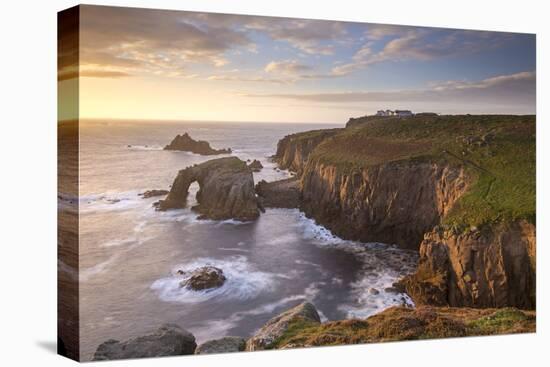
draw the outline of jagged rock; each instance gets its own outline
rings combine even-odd
[[[337,133],[343,129],[329,129],[325,130],[320,130],[310,131],[303,133],[291,134],[278,141],[276,154],[274,155],[273,160],[278,164],[281,169],[288,169],[295,172],[301,173],[310,154],[319,144]]]
[[[232,219],[247,221],[256,219],[259,215],[258,202],[254,190],[254,183],[252,173],[245,162],[236,157],[226,157],[212,160],[180,170],[166,199],[154,204],[158,210],[164,210],[182,208],[186,207],[186,201],[190,184],[197,181],[200,189],[196,197],[198,205],[191,209],[201,214],[200,218],[217,220]]]
[[[221,287],[226,280],[226,278],[221,269],[211,266],[205,266],[193,270],[188,278],[180,283],[180,287],[186,287],[193,290],[202,290]]]
[[[265,180],[261,180],[255,187],[256,192],[262,200],[262,204],[264,207],[275,208],[299,208],[300,196],[299,181],[293,177],[291,178],[273,182],[266,182]]]
[[[167,190],[158,189],[154,189],[152,190],[148,190],[144,192],[139,194],[140,197],[141,195],[144,199],[153,197],[158,196],[163,196],[168,194],[170,192]]]
[[[204,141],[196,141],[190,137],[188,133],[184,133],[183,135],[177,135],[172,141],[172,142],[164,147],[164,150],[172,150],[185,151],[194,153],[202,155],[208,155],[229,154],[232,152],[230,148],[217,150],[212,148],[208,142]]]
[[[220,339],[212,340],[206,342],[198,346],[196,350],[195,349],[195,354],[210,354],[227,353],[244,351],[246,346],[246,341],[244,338],[233,336],[228,336]]]
[[[502,307],[511,306],[527,309],[535,308],[535,274],[535,226],[527,221],[518,221],[513,223],[488,226],[481,231],[468,231],[460,233],[438,227],[426,235],[420,246],[420,261],[416,272],[412,275],[405,277],[402,282],[405,286],[407,292],[417,304],[449,305],[455,307]]]
[[[170,324],[166,324],[153,333],[135,338],[122,342],[112,339],[108,340],[100,345],[97,349],[92,360],[107,360],[154,357],[194,354],[196,346],[195,338],[192,334],[176,325]]]
[[[468,189],[469,179],[464,168],[438,164],[408,161],[404,162],[389,162],[348,172],[337,167],[310,160],[304,168],[301,179],[302,193],[301,208],[308,217],[313,217],[320,224],[328,228],[335,234],[343,238],[368,242],[378,242],[394,244],[417,249],[425,233],[431,230],[446,215],[453,205]]]
[[[271,319],[252,337],[247,341],[246,348],[247,351],[270,349],[275,341],[284,334],[288,328],[290,323],[300,320],[309,321],[315,323],[320,323],[320,317],[314,305],[308,302],[304,302],[293,308]]]
[[[255,159],[247,166],[254,172],[258,172],[262,170],[260,169],[263,169],[263,166],[260,161],[259,161]]]

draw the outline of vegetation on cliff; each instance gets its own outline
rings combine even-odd
[[[450,308],[438,307],[420,307],[415,309],[402,307],[394,307],[363,320],[353,319],[329,322],[320,324],[316,322],[302,319],[295,319],[288,327],[285,332],[270,347],[274,349],[285,348],[354,344],[453,337],[491,335],[518,333],[527,333],[535,331],[535,313],[530,311],[521,311],[515,308],[495,309]]]
[[[535,116],[489,115],[454,115],[450,116],[425,116],[406,118],[365,118],[353,119],[346,129],[340,131],[321,142],[310,154],[310,161],[333,165],[344,171],[351,172],[367,167],[391,162],[410,161],[420,161],[444,163],[454,166],[464,167],[471,181],[468,192],[463,195],[444,219],[443,224],[460,227],[479,226],[484,224],[502,220],[525,219],[535,222]],[[307,132],[299,137],[306,138],[315,132]]]

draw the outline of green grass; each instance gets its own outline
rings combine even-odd
[[[468,191],[457,203],[442,223],[454,226],[481,226],[485,224],[516,219],[535,221],[535,152],[535,116],[489,115],[455,115],[402,118],[356,118],[351,125],[319,145],[311,154],[312,161],[335,165],[338,169],[349,172],[380,164],[416,161],[435,162],[464,167],[471,183]]]
[[[493,314],[472,321],[468,323],[468,327],[475,333],[484,335],[501,334],[513,329],[518,324],[526,323],[534,319],[534,316],[530,316],[519,310],[512,308],[506,308],[497,311]]]
[[[271,348],[340,345],[391,341],[412,340],[453,337],[535,332],[536,316],[533,311],[523,311],[511,308],[503,309],[481,309],[438,307],[426,307],[414,309],[402,307],[392,307],[365,320],[353,319],[336,321],[320,324],[300,319],[292,321],[284,334],[275,341]]]

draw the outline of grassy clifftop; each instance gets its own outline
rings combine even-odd
[[[321,324],[299,319],[293,321],[284,334],[275,341],[273,349],[279,348],[355,344],[407,340],[470,336],[491,335],[535,332],[536,314],[531,311],[521,311],[515,308],[493,309],[451,308],[424,307],[415,309],[400,307],[395,307],[386,310],[365,320],[354,319],[329,322]]]
[[[445,224],[464,226],[477,226],[501,220],[524,219],[535,222],[535,116],[493,115],[453,115],[449,116],[420,116],[408,118],[387,117],[377,118],[370,117],[355,119],[344,129],[318,146],[311,154],[311,161],[334,165],[344,171],[353,171],[375,165],[403,161],[435,162],[463,166],[471,179],[470,189],[458,202],[445,219]]]

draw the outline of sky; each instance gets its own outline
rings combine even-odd
[[[381,109],[409,109],[415,112],[435,112],[444,114],[479,113],[504,114],[534,114],[536,82],[536,35],[525,34],[331,21],[93,6],[80,6],[79,42],[60,42],[58,65],[58,94],[68,96],[79,87],[79,108],[60,112],[60,119],[73,118],[76,112],[83,118],[280,122],[343,123],[349,118],[372,114]],[[68,47],[78,48],[78,62],[66,62]]]

